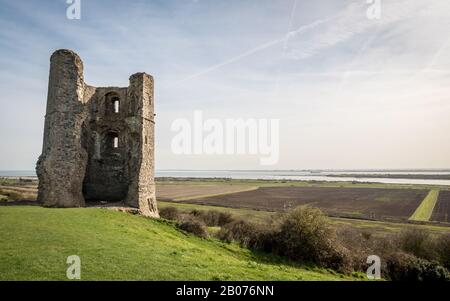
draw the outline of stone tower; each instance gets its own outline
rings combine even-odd
[[[95,87],[85,84],[83,76],[83,63],[77,54],[69,50],[58,50],[51,55],[49,83],[42,154],[39,158],[36,169],[39,180],[38,199],[44,206],[55,207],[81,207],[92,201],[121,202],[126,206],[138,208],[143,215],[158,217],[158,213],[155,194],[154,173],[154,101],[153,94],[154,84],[152,76],[144,73],[136,73],[129,78],[129,87]]]

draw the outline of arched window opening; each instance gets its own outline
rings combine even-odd
[[[102,157],[107,156],[114,154],[119,154],[120,152],[120,146],[119,133],[115,132],[107,132],[102,140],[102,144],[101,148],[102,152],[101,155]]]
[[[106,115],[114,115],[119,113],[120,111],[120,98],[117,92],[110,92],[105,95],[105,111]]]
[[[120,103],[118,98],[114,98],[113,101],[114,114],[115,113],[119,113],[119,107]]]

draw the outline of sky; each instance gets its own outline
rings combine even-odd
[[[32,170],[41,151],[48,82],[49,58],[52,52],[61,48],[73,49],[84,60],[84,75],[86,83],[96,86],[127,86],[130,74],[145,71],[155,77],[156,145],[156,169],[357,169],[450,168],[450,2],[446,0],[376,0],[382,5],[378,19],[366,12],[374,6],[366,0],[173,0],[156,1],[130,0],[81,0],[81,19],[69,20],[66,15],[67,4],[65,0],[0,0],[0,170]],[[201,110],[205,119],[279,119],[279,159],[274,165],[262,166],[258,155],[182,155],[174,153],[171,144],[176,133],[170,128],[176,119],[194,120],[194,111]]]

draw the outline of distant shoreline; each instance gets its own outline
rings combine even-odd
[[[450,180],[450,174],[342,174],[336,175],[338,174],[334,174],[332,175],[327,175],[328,177],[343,178],[341,177],[363,178],[373,178],[396,179],[422,179],[426,180],[430,179],[435,180]]]
[[[324,171],[312,170],[306,171],[294,170],[290,171],[284,170],[256,170],[252,171],[236,170],[156,170],[155,178],[158,180],[170,178],[191,179],[255,180],[295,181],[314,182],[347,182],[370,183],[402,184],[441,185],[450,186],[450,171],[445,169],[433,170],[418,170],[411,171],[393,171],[389,170],[379,171],[374,170],[346,171]],[[26,179],[38,179],[34,170],[13,171],[0,171],[0,177],[17,179],[21,178]]]

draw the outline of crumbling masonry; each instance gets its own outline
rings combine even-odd
[[[50,207],[81,207],[92,201],[122,202],[126,206],[138,208],[143,215],[157,217],[158,213],[155,196],[154,173],[154,116],[153,77],[144,73],[136,73],[129,78],[129,87],[95,87],[85,84],[83,77],[83,63],[77,54],[69,50],[58,50],[51,55],[48,93],[42,154],[37,163],[37,173],[39,180],[38,202]]]

